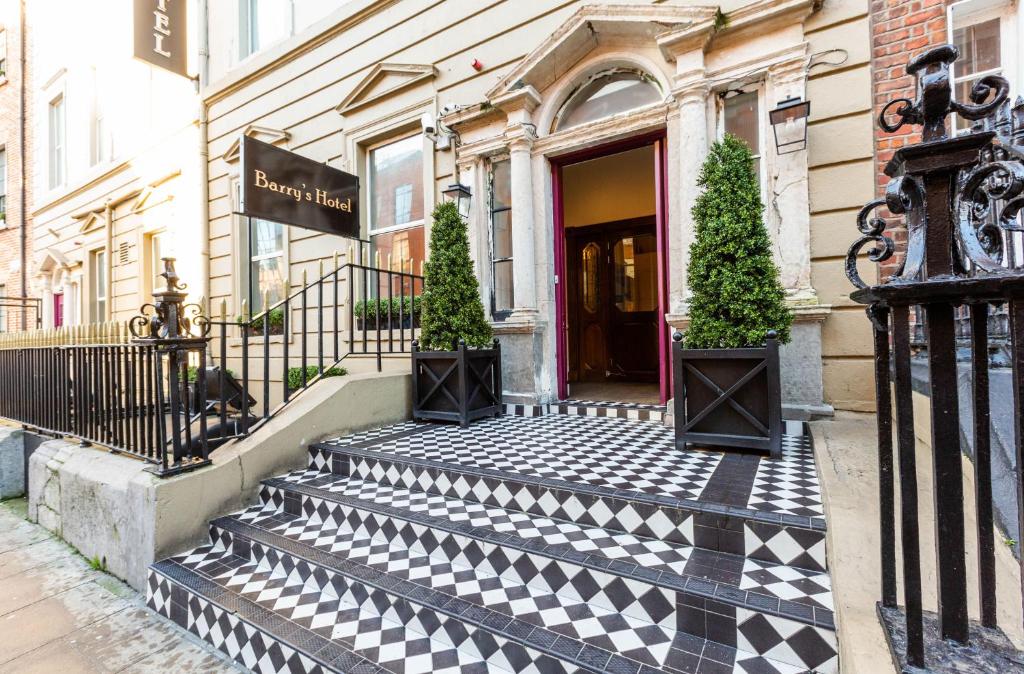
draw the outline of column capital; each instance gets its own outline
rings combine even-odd
[[[532,150],[533,143],[536,139],[536,136],[533,125],[518,124],[508,128],[505,135],[510,152],[524,151],[528,152]]]
[[[665,59],[670,62],[677,61],[681,55],[691,52],[703,52],[709,43],[714,34],[717,17],[717,11],[710,8],[694,8],[699,14],[695,15],[692,20],[681,27],[663,33],[656,38],[657,43]]]
[[[698,102],[702,103],[706,101],[710,93],[711,89],[710,85],[704,77],[704,70],[687,72],[684,80],[675,87],[672,92],[680,105]]]

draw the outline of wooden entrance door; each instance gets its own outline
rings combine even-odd
[[[569,341],[570,381],[591,382],[619,381],[658,382],[658,285],[657,242],[653,218],[639,220],[571,229],[567,232],[568,272],[567,296],[570,320]]]

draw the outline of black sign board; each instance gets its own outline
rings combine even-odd
[[[134,0],[134,57],[166,70],[187,77],[187,23],[186,12],[187,0]]]
[[[358,198],[359,194],[359,177],[244,135],[241,142],[242,188],[241,214],[351,238],[358,238],[359,230]]]

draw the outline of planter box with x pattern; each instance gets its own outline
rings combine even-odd
[[[454,351],[421,351],[415,341],[411,355],[412,369],[413,419],[420,420],[450,421],[457,422],[464,427],[473,421],[484,417],[497,416],[502,413],[501,353],[499,341],[495,338],[493,348],[485,349],[469,349],[462,341]]]
[[[676,448],[685,449],[687,445],[716,448],[729,447],[767,451],[773,457],[781,456],[782,420],[781,415],[781,387],[778,345],[774,335],[770,335],[765,347],[730,349],[688,349],[684,347],[681,333],[675,333],[673,347],[674,405]]]

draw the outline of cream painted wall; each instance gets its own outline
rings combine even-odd
[[[281,146],[346,170],[362,173],[362,139],[381,140],[416,127],[422,110],[438,111],[449,103],[468,105],[482,101],[487,91],[581,6],[594,3],[550,0],[469,2],[351,0],[320,21],[242,64],[218,66],[203,94],[209,106],[211,293],[217,303],[225,299],[231,312],[238,312],[235,220],[230,189],[239,165],[222,157],[244,129],[254,124],[286,135]],[[811,281],[820,304],[833,307],[822,328],[825,400],[839,408],[870,409],[873,403],[869,329],[861,308],[850,303],[841,263],[846,247],[856,237],[855,212],[873,194],[868,11],[868,0],[828,0],[803,25],[808,55],[836,48],[848,52],[842,64],[810,69],[806,90],[812,106],[807,157],[810,222]],[[379,62],[432,65],[435,74],[365,106],[340,114],[336,108]],[[291,228],[288,255],[293,286],[336,250],[345,252],[348,240]],[[453,153],[439,150],[428,162],[426,172],[438,191],[454,179]],[[211,54],[222,53],[238,28],[227,18],[211,12]],[[549,221],[537,223],[538,265],[548,241]],[[462,174],[476,185],[474,212],[482,206],[483,176]],[[538,190],[548,189],[551,176],[537,171],[533,178]],[[669,147],[669,189],[679,160]],[[736,0],[720,4],[727,13],[752,3]],[[474,232],[474,252],[486,251],[486,241]],[[680,0],[673,5],[703,5],[707,2]],[[470,66],[475,58],[484,64],[479,73]],[[661,58],[654,46],[643,57]],[[648,0],[634,0],[631,4],[646,5]],[[841,54],[826,60],[840,62]]]
[[[651,215],[655,213],[655,171],[653,145],[605,157],[570,165],[563,169],[563,202],[565,223],[566,227],[584,226]]]

